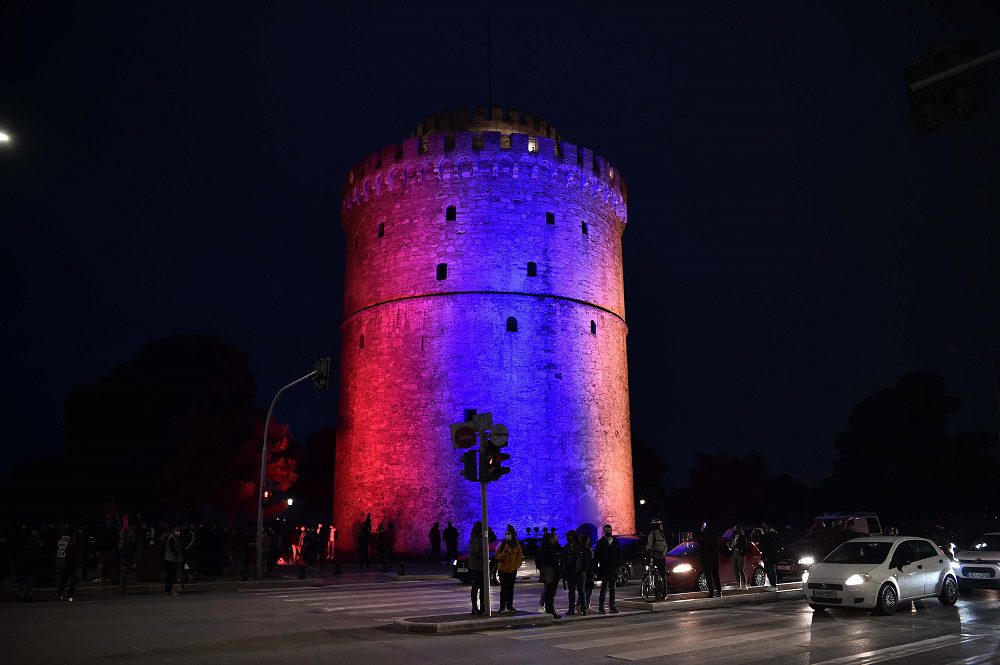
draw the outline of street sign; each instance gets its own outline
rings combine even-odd
[[[476,445],[476,432],[471,422],[450,424],[451,437],[453,445],[453,449],[466,448],[470,448]]]
[[[479,432],[491,430],[493,425],[492,413],[478,413],[474,415],[474,429]]]
[[[502,424],[493,425],[490,435],[490,439],[494,446],[499,447],[503,447],[507,445],[509,432],[506,426]]]

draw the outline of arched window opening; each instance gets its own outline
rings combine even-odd
[[[532,277],[537,276],[537,264],[534,262],[527,262],[527,276]]]
[[[456,221],[457,215],[456,207],[452,205],[446,208],[446,221]]]
[[[506,325],[506,332],[518,332],[518,323],[515,317],[512,316],[507,318]]]
[[[581,230],[583,235],[588,235],[588,226],[586,222],[585,221],[581,221]]]
[[[590,328],[591,334],[596,335],[597,328],[596,323],[594,320],[590,320]]]
[[[550,225],[554,225],[555,224],[555,220],[554,213],[552,212],[547,212],[545,213],[546,223]]]
[[[441,263],[437,265],[436,276],[438,281],[444,281],[447,277],[447,263]]]

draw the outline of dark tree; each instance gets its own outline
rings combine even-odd
[[[640,437],[633,435],[631,441],[634,495],[634,504],[637,509],[637,520],[640,526],[653,517],[661,517],[666,503],[666,494],[664,486],[664,478],[670,467],[663,459],[657,449],[646,444]],[[640,499],[645,500],[645,504],[640,507],[639,503]]]
[[[311,435],[306,442],[306,460],[301,466],[301,477],[296,486],[296,493],[303,500],[305,511],[317,521],[327,523],[331,518],[333,506],[333,488],[335,464],[336,436],[336,429],[324,429]]]

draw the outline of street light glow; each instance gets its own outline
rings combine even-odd
[[[645,505],[646,502],[645,499],[640,499],[639,501],[639,505]]]
[[[11,141],[11,136],[5,132],[1,130],[0,131],[0,143],[10,143]]]
[[[293,504],[293,498],[288,498],[287,500],[287,504],[288,506],[292,506]]]

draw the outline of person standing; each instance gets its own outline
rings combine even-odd
[[[481,521],[477,521],[471,529],[469,541],[469,572],[471,580],[471,591],[472,613],[478,615],[483,615],[485,611],[485,590],[483,584],[483,570],[482,525]]]
[[[568,598],[568,604],[567,615],[576,615],[576,601],[578,582],[578,577],[576,569],[578,553],[577,531],[573,530],[567,531],[566,544],[563,551],[561,576],[563,581],[563,587],[567,590]]]
[[[165,592],[174,595],[178,595],[177,590],[173,587],[178,580],[178,573],[183,561],[184,547],[181,538],[181,531],[180,527],[175,527],[172,533],[168,536],[165,544],[164,557],[164,561],[166,573],[165,582]]]
[[[576,563],[578,601],[580,614],[586,615],[590,613],[590,601],[594,584],[593,561],[593,553],[591,546],[590,536],[586,533],[578,534],[578,551]]]
[[[73,602],[77,584],[79,580],[86,546],[86,532],[84,527],[80,527],[72,536],[65,550],[63,571],[61,575],[57,595],[58,599]],[[68,593],[65,591],[68,583]]]
[[[359,531],[357,540],[359,561],[359,567],[364,568],[370,567],[369,560],[369,552],[371,537],[371,515],[369,513]]]
[[[441,532],[439,526],[439,522],[435,521],[428,534],[430,545],[430,559],[432,564],[436,565],[440,564],[441,556],[440,545],[441,547]]]
[[[602,586],[599,598],[599,612],[606,615],[605,606],[606,595],[610,595],[610,612],[616,615],[619,611],[616,606],[615,595],[615,587],[617,582],[618,570],[621,560],[620,542],[612,535],[612,528],[610,524],[605,524],[603,528],[604,536],[598,541],[594,555],[594,564],[596,568],[597,579],[601,580]]]
[[[554,605],[555,594],[557,590],[562,567],[563,549],[559,543],[556,534],[550,532],[543,538],[542,551],[542,558],[543,566],[541,575],[544,585],[544,611],[557,619],[562,617],[556,611]]]
[[[665,561],[665,556],[668,548],[666,538],[664,533],[662,520],[658,519],[651,520],[651,530],[647,537],[645,551],[651,556],[651,564],[657,568],[666,580]]]
[[[720,549],[720,534],[707,522],[703,522],[698,539],[699,558],[706,581],[710,597],[717,597],[722,595],[719,569]]]
[[[773,590],[777,590],[778,581],[777,576],[776,565],[780,543],[780,536],[768,523],[763,522],[761,526],[763,532],[760,538],[760,547],[762,560],[769,584]]]
[[[513,596],[516,573],[523,561],[523,551],[517,539],[515,530],[512,525],[508,525],[504,539],[497,548],[496,556],[500,586],[500,613],[516,613],[513,603]]]
[[[733,527],[732,538],[729,545],[732,552],[732,563],[737,583],[738,589],[747,589],[747,579],[745,567],[745,557],[749,550],[749,546],[748,539],[743,528],[738,525]]]
[[[457,557],[457,550],[459,537],[459,533],[450,520],[449,520],[446,527],[443,532],[443,539],[445,543],[447,559],[449,563],[454,561]]]

